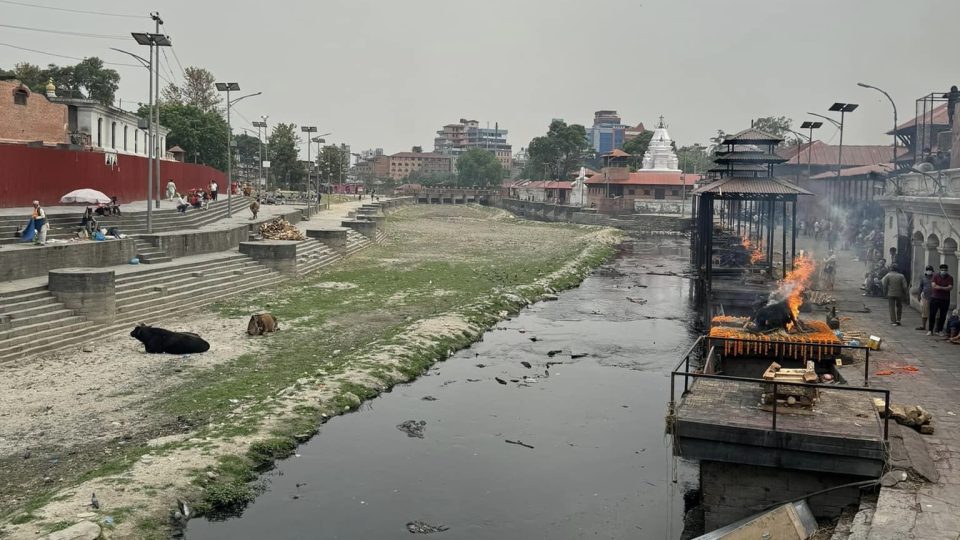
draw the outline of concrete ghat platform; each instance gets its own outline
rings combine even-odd
[[[761,389],[758,383],[710,379],[695,379],[690,386],[690,390],[677,407],[674,433],[676,437],[675,454],[684,458],[832,473],[876,477],[881,474],[886,458],[883,423],[872,406],[872,394],[823,389],[820,400],[812,414],[800,414],[778,411],[776,432],[772,427],[773,414],[759,407]]]

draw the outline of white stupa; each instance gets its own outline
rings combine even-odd
[[[678,162],[678,158],[672,147],[672,140],[669,135],[663,121],[663,116],[661,116],[659,124],[655,130],[651,140],[642,160],[642,168],[641,172],[645,170],[660,171],[679,171]]]

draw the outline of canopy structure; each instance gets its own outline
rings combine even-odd
[[[68,204],[106,204],[110,202],[110,198],[101,192],[93,189],[86,188],[72,191],[62,196],[59,203]]]

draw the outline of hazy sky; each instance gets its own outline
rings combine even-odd
[[[270,123],[291,122],[334,132],[326,141],[351,144],[354,151],[381,146],[390,154],[417,144],[431,150],[436,129],[464,117],[506,127],[515,151],[543,132],[553,117],[589,126],[595,109],[617,109],[628,124],[653,125],[662,113],[677,144],[706,143],[719,127],[729,132],[748,127],[751,116],[788,115],[799,125],[809,111],[824,113],[835,100],[862,104],[848,119],[844,143],[885,144],[893,120],[890,105],[880,93],[855,86],[859,80],[886,89],[897,101],[901,121],[914,116],[916,98],[960,82],[955,52],[957,0],[640,0],[493,0],[462,2],[455,0],[243,0],[87,1],[16,0],[21,3],[145,16],[141,19],[69,13],[0,3],[0,24],[120,36],[153,29],[146,13],[159,8],[182,64],[206,67],[222,81],[238,81],[244,92],[263,92],[236,105],[235,132],[266,113]],[[93,39],[0,27],[0,42],[75,57],[94,56],[124,64],[131,59],[108,49],[115,46],[146,55],[131,39]],[[144,69],[118,66],[122,79],[118,96],[125,101],[145,101],[147,81]],[[0,66],[9,68],[18,61],[68,63],[72,61],[0,46]],[[165,77],[182,77],[171,53]],[[824,127],[818,137],[837,143],[836,129]]]

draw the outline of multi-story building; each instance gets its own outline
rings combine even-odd
[[[454,169],[455,158],[451,155],[438,153],[410,152],[401,152],[387,157],[387,176],[394,180],[402,180],[413,172],[418,171],[427,175],[452,173]]]
[[[470,149],[478,148],[492,152],[506,171],[511,170],[513,162],[512,147],[507,141],[508,131],[495,124],[493,128],[480,126],[478,121],[474,120],[460,119],[460,123],[444,125],[441,130],[437,131],[437,136],[434,140],[434,152],[455,157]]]
[[[623,124],[621,118],[615,110],[601,110],[595,112],[593,126],[586,129],[588,139],[595,152],[601,154],[605,154],[622,147],[625,139],[627,129],[635,129]]]

